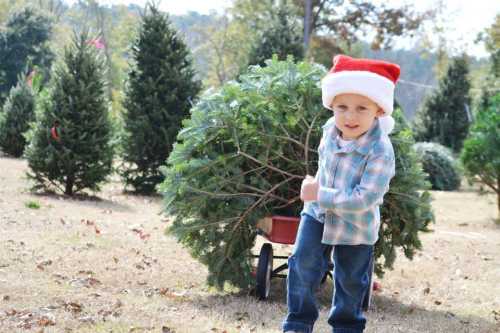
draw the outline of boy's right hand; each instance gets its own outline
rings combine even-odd
[[[300,196],[301,200],[305,202],[308,201],[317,201],[318,190],[319,188],[318,183],[315,178],[315,177],[308,175],[306,175],[306,177],[303,181],[301,187],[301,191]]]

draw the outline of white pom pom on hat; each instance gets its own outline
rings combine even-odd
[[[390,133],[394,126],[394,119],[389,116],[393,113],[394,93],[395,86],[400,74],[400,67],[396,64],[380,60],[372,59],[358,59],[343,55],[338,55],[333,58],[333,66],[329,72],[321,81],[322,93],[322,100],[325,108],[332,110],[331,104],[335,96],[340,94],[347,93],[359,94],[368,97],[384,110],[385,115],[379,118],[379,122],[384,132]]]

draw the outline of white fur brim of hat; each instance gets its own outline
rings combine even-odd
[[[385,115],[391,115],[393,111],[394,92],[395,86],[393,82],[385,77],[368,71],[340,71],[342,72],[331,73],[327,74],[321,81],[322,93],[322,100],[325,108],[332,110],[331,103],[336,95],[347,93],[358,94],[368,97],[384,110]]]

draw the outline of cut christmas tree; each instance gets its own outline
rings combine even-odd
[[[173,224],[169,229],[209,270],[208,283],[222,289],[227,282],[244,289],[253,285],[251,252],[256,236],[256,223],[267,216],[278,214],[298,217],[303,205],[299,198],[301,183],[306,174],[315,174],[317,167],[317,148],[321,135],[321,127],[332,114],[322,107],[319,82],[326,73],[324,67],[304,62],[268,60],[266,68],[254,67],[237,82],[230,82],[217,91],[208,91],[191,111],[191,118],[184,121],[166,166],[162,168],[166,178],[160,187],[165,199],[165,213],[173,217]],[[396,248],[401,247],[409,258],[421,246],[418,235],[433,220],[425,176],[411,147],[414,142],[410,131],[403,121],[401,115],[396,114],[398,125],[392,137],[396,154],[397,174],[392,182],[391,192],[386,195],[382,215],[381,237],[376,247],[377,271],[381,275],[384,266],[391,267],[394,261]]]

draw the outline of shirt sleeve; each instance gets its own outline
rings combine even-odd
[[[387,192],[391,178],[395,175],[395,163],[394,156],[378,155],[369,158],[359,184],[351,189],[339,189],[320,186],[318,193],[318,201],[320,208],[332,210],[340,215],[343,212],[349,213],[358,212],[362,212],[370,209],[377,204],[382,202],[384,194]]]

